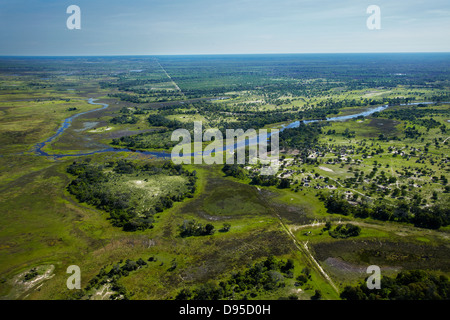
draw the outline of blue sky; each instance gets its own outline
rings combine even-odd
[[[356,52],[450,52],[450,0],[411,1],[389,0],[204,0],[131,0],[127,1],[105,0],[0,0],[0,55],[131,55],[277,53]],[[66,8],[73,3],[81,8],[81,30],[69,30],[66,26],[67,15]],[[381,10],[381,30],[369,30],[365,24],[369,15],[365,12],[369,5],[378,5]]]

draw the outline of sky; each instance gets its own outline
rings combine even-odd
[[[450,52],[450,1],[446,0],[239,0],[72,0],[0,0],[0,55],[45,56],[104,55],[151,55],[296,53],[397,52]],[[76,5],[81,9],[80,29],[69,30],[65,22],[72,15],[65,12],[70,5]],[[377,5],[380,9],[380,29],[368,29],[366,22],[372,14],[365,12],[370,5]]]

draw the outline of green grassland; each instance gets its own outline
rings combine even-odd
[[[152,229],[128,232],[110,224],[108,212],[79,201],[66,188],[75,177],[66,171],[74,162],[84,160],[101,165],[125,159],[137,164],[162,164],[154,157],[135,152],[110,152],[81,156],[73,155],[114,147],[144,150],[171,150],[170,134],[176,126],[188,127],[195,121],[203,121],[203,128],[270,128],[304,118],[354,114],[397,99],[431,101],[448,97],[448,80],[424,83],[429,70],[439,71],[442,66],[427,66],[414,71],[417,79],[383,75],[370,76],[364,68],[351,71],[358,76],[367,76],[367,83],[361,84],[345,74],[335,79],[323,70],[316,72],[288,67],[292,61],[274,68],[271,61],[236,60],[217,56],[217,61],[166,57],[142,59],[113,58],[59,61],[1,61],[0,66],[0,149],[0,295],[1,299],[59,299],[78,298],[107,299],[118,290],[100,286],[80,293],[66,288],[67,266],[75,264],[82,269],[81,285],[84,290],[105,269],[107,273],[117,264],[124,266],[127,260],[144,260],[147,264],[118,279],[116,284],[125,288],[130,299],[174,299],[182,289],[194,289],[206,283],[218,284],[272,255],[279,259],[292,259],[294,266],[293,275],[282,277],[281,285],[272,290],[246,290],[234,298],[267,299],[291,298],[310,299],[319,289],[323,299],[339,299],[339,293],[346,285],[355,284],[367,276],[365,269],[372,264],[381,265],[383,274],[394,275],[400,270],[419,269],[449,276],[448,246],[449,226],[432,229],[419,228],[409,222],[380,220],[330,212],[320,196],[333,194],[348,201],[353,206],[383,200],[395,207],[399,201],[417,203],[422,208],[438,204],[448,207],[449,195],[443,177],[448,177],[449,104],[416,107],[426,114],[412,119],[391,112],[411,111],[412,106],[393,106],[379,114],[347,121],[323,123],[315,146],[283,149],[284,162],[278,175],[289,180],[289,188],[253,184],[254,167],[243,169],[246,176],[238,178],[225,175],[222,165],[184,165],[183,169],[196,172],[195,193],[156,214]],[[111,176],[104,187],[114,192],[128,192],[132,203],[140,213],[154,205],[159,196],[186,192],[186,176],[138,172],[116,175],[106,165],[103,172]],[[34,146],[52,136],[66,117],[100,107],[86,103],[89,98],[109,104],[108,108],[77,117],[66,131],[42,150],[59,157],[36,156]],[[323,227],[330,220],[333,229],[340,224],[352,223],[362,228],[359,236],[343,239],[333,238]],[[215,232],[208,235],[180,236],[180,225],[193,220],[203,225],[213,224]],[[172,128],[150,125],[149,117],[161,116],[178,124]],[[306,266],[310,271],[310,278],[303,286],[296,283]],[[33,267],[38,271],[37,279],[25,280]],[[306,59],[305,66],[315,65],[315,60]],[[347,70],[348,66],[336,65],[336,70]],[[122,121],[112,122],[125,114],[129,117]]]
[[[204,198],[185,199],[186,203],[175,203],[173,208],[159,215],[154,229],[130,234],[113,227],[106,220],[107,215],[96,209],[76,202],[63,188],[70,180],[63,170],[72,160],[57,163],[51,163],[36,174],[32,170],[33,179],[18,178],[4,187],[15,196],[6,196],[1,205],[7,210],[5,224],[9,226],[8,230],[2,229],[2,275],[5,280],[1,293],[11,298],[20,298],[6,295],[11,288],[5,279],[43,263],[55,265],[54,277],[46,281],[44,286],[38,291],[26,292],[31,299],[64,297],[69,293],[65,286],[65,268],[71,264],[78,264],[83,271],[82,283],[83,287],[104,266],[123,260],[158,256],[158,266],[163,261],[167,266],[175,257],[178,265],[176,271],[167,271],[168,267],[160,267],[139,271],[122,281],[132,292],[136,292],[135,298],[150,298],[157,299],[174,297],[181,285],[189,286],[210,279],[219,279],[249,263],[271,254],[295,258],[297,269],[307,265],[302,256],[292,251],[292,241],[283,233],[274,217],[261,210],[248,211],[245,207],[231,217],[224,218],[221,210],[216,210],[212,201],[220,192],[228,196],[222,203],[227,210],[235,206],[233,194],[228,194],[231,185],[240,186],[237,182],[223,181],[208,169],[197,168],[200,177],[199,188],[209,188],[213,178],[215,185],[213,194]],[[225,221],[231,224],[231,230],[226,233],[217,232],[212,236],[183,239],[178,236],[178,225],[189,217],[206,222],[211,222],[219,230]],[[332,298],[335,294],[318,275],[312,276],[320,278],[315,283],[324,288],[323,295]],[[247,196],[258,197],[255,188],[243,184],[239,193],[249,188],[255,192]],[[212,215],[203,217],[200,213],[203,209]],[[193,213],[188,204],[195,203],[196,209]],[[13,189],[13,184],[20,185],[20,189]],[[181,281],[180,276],[189,280]]]
[[[339,156],[336,152],[325,152],[318,157],[318,162],[313,165],[302,165],[303,173],[299,174],[294,174],[292,179],[296,181],[313,176],[313,173],[318,173],[322,177],[328,177],[332,185],[342,186],[348,178],[355,178],[355,171],[361,175],[368,175],[376,167],[379,173],[384,172],[387,176],[395,178],[395,182],[382,185],[390,190],[406,185],[409,191],[418,191],[428,201],[432,201],[431,196],[433,191],[440,193],[444,200],[448,198],[445,192],[443,184],[432,178],[448,175],[447,156],[448,145],[443,143],[448,136],[438,128],[428,130],[419,126],[415,126],[422,135],[422,139],[415,139],[407,138],[400,141],[395,140],[381,141],[378,137],[382,134],[394,136],[402,136],[404,128],[412,125],[403,121],[370,117],[363,120],[352,120],[344,122],[334,122],[325,127],[324,131],[332,130],[336,133],[323,136],[320,142],[330,145],[334,148],[343,150]],[[376,193],[370,187],[370,182],[356,184],[352,189],[369,196]],[[343,136],[345,130],[355,131],[355,135],[350,138]],[[325,183],[320,180],[311,182],[311,186],[325,186]],[[445,126],[446,117],[433,117]],[[426,156],[414,150],[423,150],[427,148]],[[420,173],[424,170],[428,170],[433,175]],[[407,170],[412,171],[414,175],[404,174]],[[410,198],[415,194],[410,192],[405,197]],[[444,109],[449,106],[439,106]],[[300,167],[291,166],[298,170]]]

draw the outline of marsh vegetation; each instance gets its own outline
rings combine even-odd
[[[33,299],[359,299],[448,299],[449,249],[449,135],[450,67],[448,54],[433,54],[192,56],[64,58],[1,58],[0,63],[0,205],[4,213],[0,235],[0,296]],[[217,127],[224,135],[227,129],[284,128],[280,135],[280,170],[273,176],[261,176],[261,164],[177,165],[161,157],[178,142],[171,141],[172,130],[183,128],[193,134],[193,121],[202,121],[203,130]],[[361,271],[373,263],[381,266],[386,291],[369,292],[360,286],[367,274]],[[76,294],[60,286],[67,279],[66,266],[77,263],[83,271],[82,290]],[[68,127],[37,154],[36,145],[52,137],[66,119],[80,113]],[[43,278],[38,287],[13,284],[20,278],[30,282]],[[53,276],[42,277],[42,266],[54,266]],[[388,104],[389,108],[370,114],[364,112]],[[109,106],[102,108],[87,102],[90,98]],[[324,121],[336,117],[347,117],[337,121]]]

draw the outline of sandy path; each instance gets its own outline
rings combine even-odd
[[[158,60],[157,62],[158,64],[163,71],[170,80],[174,86],[178,91],[184,95],[184,94],[177,84],[175,82],[167,72],[162,66]]]

